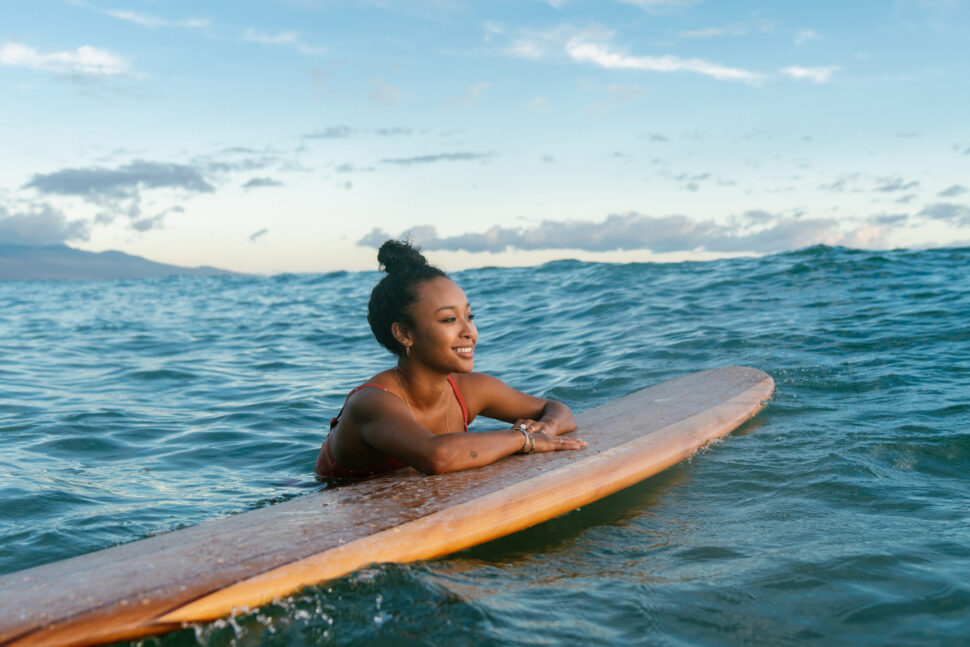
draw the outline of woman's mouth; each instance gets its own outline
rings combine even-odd
[[[473,358],[474,354],[474,346],[463,346],[454,348],[455,352],[461,357],[467,359]]]

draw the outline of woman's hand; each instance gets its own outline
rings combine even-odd
[[[556,436],[563,432],[559,430],[557,421],[553,419],[544,420],[522,419],[518,419],[512,426],[517,429],[522,429],[531,433],[543,433],[552,436]]]
[[[519,453],[527,453],[582,449],[587,446],[584,441],[574,438],[563,438],[547,431],[551,427],[546,423],[524,419],[517,422],[513,429],[520,432],[524,431],[530,434],[531,440],[527,437]]]

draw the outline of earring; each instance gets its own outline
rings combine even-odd
[[[411,349],[410,346],[405,346],[406,357],[409,358],[410,356]]]

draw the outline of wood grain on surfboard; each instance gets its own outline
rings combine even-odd
[[[510,456],[492,465],[450,474],[427,476],[407,468],[348,486],[329,488],[283,503],[0,577],[0,646],[90,645],[159,633],[223,616],[235,609],[251,608],[375,562],[405,562],[434,558],[515,532],[602,498],[676,464],[713,439],[725,435],[759,412],[775,388],[771,376],[750,367],[725,367],[684,376],[642,390],[577,415],[577,435],[588,443],[586,450]]]

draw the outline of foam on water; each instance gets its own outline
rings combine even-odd
[[[435,562],[371,567],[235,618],[145,641],[164,645],[425,644],[850,644],[960,644],[970,633],[970,342],[970,249],[875,252],[816,247],[768,257],[698,263],[609,265],[562,261],[531,268],[488,268],[456,273],[479,318],[478,367],[522,389],[564,400],[580,411],[677,375],[728,364],[752,365],[774,375],[776,401],[731,437],[647,482],[525,532]],[[324,429],[349,389],[390,363],[365,322],[366,299],[378,273],[265,277],[177,277],[143,281],[0,283],[0,572],[9,572],[305,494]]]

